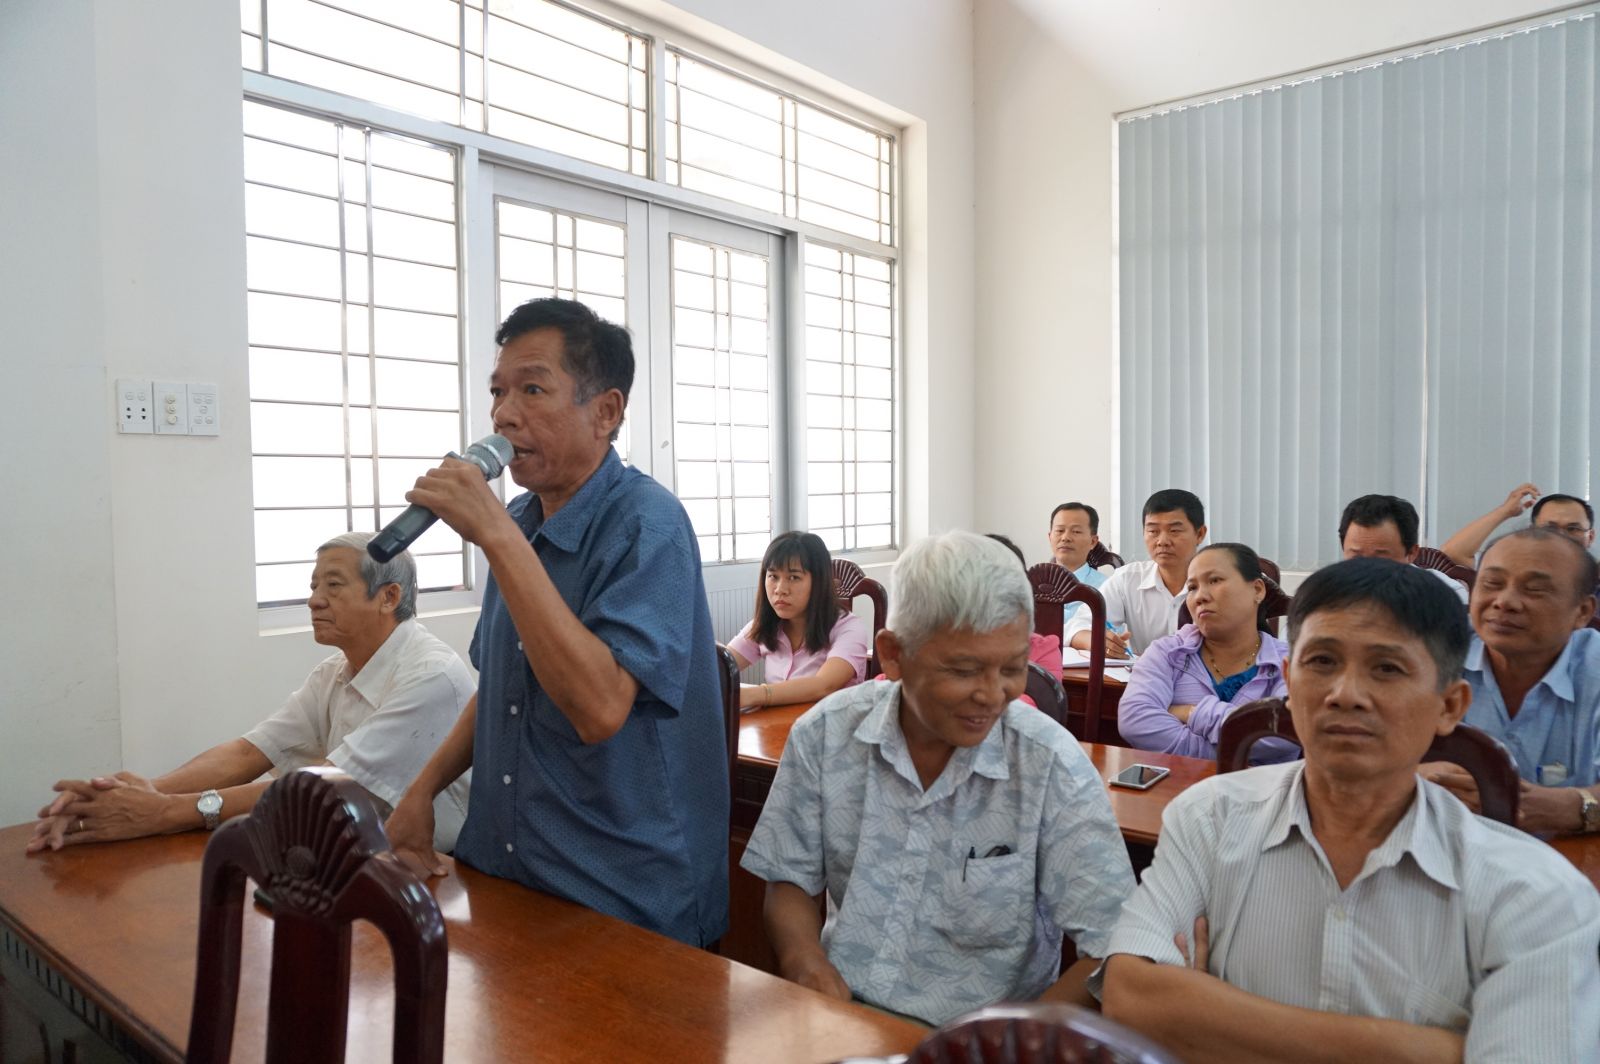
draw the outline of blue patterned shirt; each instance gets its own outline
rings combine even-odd
[[[1600,631],[1586,628],[1575,631],[1551,669],[1528,691],[1515,718],[1510,717],[1482,641],[1474,635],[1463,673],[1473,697],[1463,722],[1484,731],[1505,743],[1516,759],[1519,775],[1528,782],[1588,787],[1600,782]]]
[[[484,872],[512,879],[696,946],[720,937],[727,925],[728,765],[713,635],[696,540],[684,509],[666,488],[609,452],[599,469],[548,522],[536,496],[524,493],[508,506],[567,605],[640,685],[623,729],[603,742],[585,745],[535,677],[491,572],[470,658],[480,671],[471,797],[455,855]]]
[[[1086,562],[1071,573],[1079,582],[1098,589],[1103,585],[1109,574],[1093,567]],[[1064,630],[1073,623],[1078,611],[1084,611],[1084,616],[1087,617],[1088,604],[1078,602],[1065,604],[1063,613]]]
[[[957,749],[939,777],[924,791],[900,730],[900,683],[878,680],[837,692],[799,718],[789,735],[776,779],[741,864],[761,879],[792,883],[813,896],[826,889],[835,910],[822,935],[828,958],[860,1000],[936,1024],[995,1001],[1033,999],[1057,978],[1063,929],[1083,954],[1101,956],[1123,901],[1135,887],[1130,862],[1100,776],[1070,733],[1034,708],[1014,701],[979,746]]]

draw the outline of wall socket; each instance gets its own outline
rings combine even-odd
[[[119,378],[116,383],[119,432],[125,434],[152,434],[154,430],[151,383],[146,381]]]
[[[116,392],[119,433],[141,434],[217,436],[220,430],[220,413],[218,407],[218,387],[215,383],[156,381],[118,379]]]

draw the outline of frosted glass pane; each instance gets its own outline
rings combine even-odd
[[[254,457],[252,462],[254,504],[258,507],[342,506],[346,500],[344,459],[338,458]]]
[[[402,406],[460,410],[460,375],[458,367],[446,364],[424,363],[377,358],[376,363],[378,403],[387,406]]]
[[[314,568],[314,561],[281,565],[258,565],[256,569],[256,600],[261,603],[286,603],[303,602],[308,599],[310,579]]]
[[[454,315],[457,309],[456,271],[453,269],[373,258],[374,302],[380,305]]]
[[[677,471],[677,493],[682,499],[699,498],[715,498],[718,494],[718,480],[716,464],[709,462],[679,460]]]
[[[325,510],[259,510],[254,514],[256,559],[260,562],[314,561],[317,547],[331,538],[348,530],[346,510],[341,509]]]
[[[461,588],[463,580],[463,559],[459,553],[439,555],[425,555],[416,557],[419,590],[445,590]]]
[[[459,362],[459,341],[456,318],[378,308],[375,312],[376,332],[376,354],[445,362]]]
[[[339,238],[339,207],[334,200],[247,183],[245,187],[245,206],[247,232],[337,247]]]
[[[377,414],[377,436],[380,453],[386,455],[429,456],[441,456],[462,447],[460,414],[378,409]]]
[[[299,148],[246,137],[243,143],[245,180],[331,197],[337,195],[339,190],[337,160],[331,156]]]
[[[341,328],[341,308],[339,303],[259,293],[248,293],[247,302],[249,339],[252,344],[307,349],[340,350]]]
[[[247,286],[253,289],[338,299],[341,294],[340,265],[338,252],[258,237],[247,237],[246,244]]]
[[[315,454],[342,455],[344,451],[344,418],[341,408],[291,404],[251,402],[251,449],[258,454]]]
[[[340,355],[252,348],[249,357],[251,398],[339,403],[343,401],[343,367]]]

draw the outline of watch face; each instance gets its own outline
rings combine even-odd
[[[223,804],[220,794],[209,793],[202,796],[197,803],[199,811],[203,814],[215,814],[219,812]]]

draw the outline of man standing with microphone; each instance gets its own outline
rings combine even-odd
[[[427,508],[483,551],[491,568],[470,656],[479,673],[478,691],[453,730],[396,806],[386,828],[397,854],[427,874],[444,874],[447,866],[432,847],[432,797],[470,767],[474,769],[468,813],[454,855],[474,867],[568,899],[699,947],[726,931],[729,784],[713,636],[696,541],[688,516],[672,493],[644,473],[623,465],[613,448],[635,372],[629,335],[575,301],[539,298],[517,308],[495,334],[499,352],[490,381],[492,422],[512,447],[511,478],[528,492],[502,507],[478,465],[450,458],[418,480],[407,500]]]

